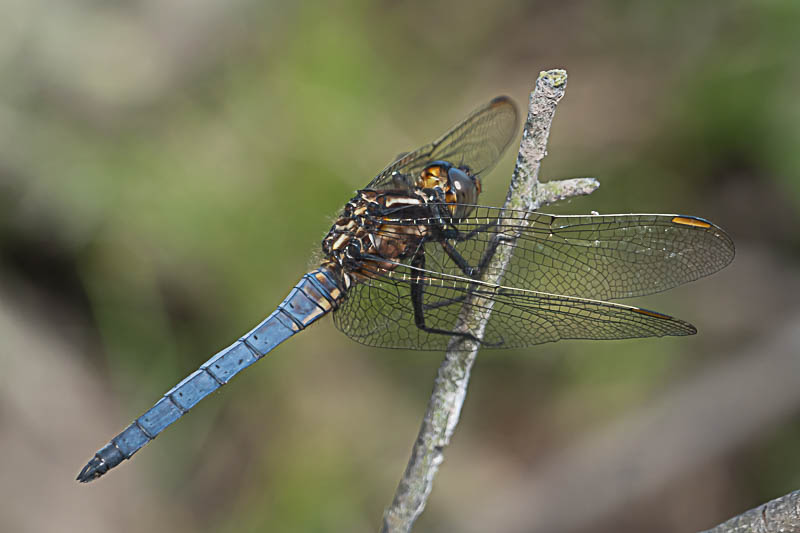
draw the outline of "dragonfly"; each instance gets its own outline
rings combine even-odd
[[[452,339],[476,342],[482,348],[519,348],[564,339],[615,339],[692,335],[697,329],[686,321],[658,312],[606,301],[656,293],[711,274],[730,264],[734,256],[734,242],[724,230],[702,217],[664,214],[558,215],[478,205],[484,178],[514,138],[518,128],[518,111],[511,98],[498,97],[483,105],[435,141],[396,158],[346,204],[322,242],[321,266],[305,274],[273,313],[170,390],[149,409],[99,450],[76,477],[81,482],[93,481],[132,456],[201,401],[289,338],[330,313],[336,327],[356,342],[375,347],[442,351]],[[463,308],[492,310],[487,324],[478,332],[470,332],[458,323]],[[502,285],[484,280],[498,274],[491,258],[504,247],[512,248],[512,261],[504,268]]]

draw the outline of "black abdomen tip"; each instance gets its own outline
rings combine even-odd
[[[109,470],[109,465],[104,460],[97,456],[95,456],[83,468],[76,478],[76,480],[82,483],[89,482],[100,477]]]
[[[109,470],[122,462],[126,458],[115,444],[111,442],[97,452],[81,471],[76,478],[79,482],[85,483],[101,477]]]

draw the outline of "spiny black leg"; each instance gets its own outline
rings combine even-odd
[[[450,243],[446,241],[440,242],[445,251],[453,262],[457,264],[464,274],[474,279],[478,280],[482,277],[489,262],[492,258],[498,247],[501,243],[508,240],[506,237],[496,235],[491,241],[489,246],[485,251],[481,260],[477,267],[472,267]],[[445,301],[425,305],[422,309],[427,310],[435,309],[456,303],[466,301],[467,293],[455,298]]]
[[[509,242],[512,240],[505,235],[495,234],[491,240],[489,245],[485,251],[478,265],[477,270],[480,274],[482,276],[500,244],[505,242]]]
[[[478,265],[474,267],[469,264],[466,260],[449,241],[448,237],[457,242],[463,242],[478,233],[495,224],[494,223],[489,225],[483,226],[471,232],[466,236],[454,235],[453,237],[451,232],[459,232],[456,229],[443,231],[443,237],[447,237],[440,241],[443,248],[448,256],[460,269],[467,276],[474,279],[479,279],[484,273],[486,267],[501,243],[510,240],[505,236],[497,233],[493,234],[489,245],[485,251]]]
[[[440,243],[447,254],[450,258],[460,269],[465,275],[473,279],[480,279],[488,262],[496,249],[498,244],[492,243],[483,258],[477,267],[472,267],[448,241],[442,240]],[[447,300],[425,305],[423,310],[430,310],[466,301],[467,293],[460,296]]]
[[[414,313],[415,325],[420,329],[429,333],[459,336],[470,340],[481,341],[469,333],[453,331],[427,327],[425,321],[423,300],[424,292],[424,286],[422,282],[412,280],[411,287],[411,296]],[[424,248],[420,247],[412,257],[411,266],[417,268],[424,269],[425,265]]]
[[[478,269],[470,265],[467,261],[453,246],[448,240],[444,239],[440,241],[440,243],[445,252],[450,258],[459,268],[465,275],[473,279]]]
[[[443,299],[435,303],[423,305],[423,311],[428,311],[455,304],[462,303],[466,300],[467,294],[461,294],[463,295],[454,298],[448,299]]]
[[[495,253],[500,244],[513,241],[510,237],[501,233],[493,232],[488,246],[484,252],[479,264],[475,267],[470,267],[453,245],[443,240],[443,246],[447,254],[459,267],[463,272],[474,279],[478,279],[483,276],[485,270]],[[457,242],[463,242],[469,240],[479,233],[484,233],[491,228],[497,227],[497,221],[495,221],[482,225],[466,234],[462,233],[456,228],[445,230],[441,233],[445,238],[453,240]]]
[[[438,187],[430,189],[423,189],[428,195],[436,198],[438,202],[426,204],[431,211],[432,231],[435,235],[434,239],[425,239],[419,244],[421,245],[430,240],[438,240],[446,253],[451,259],[467,277],[473,278],[476,271],[447,240],[451,238],[458,240],[459,230],[453,225],[452,216],[442,190]],[[471,235],[477,232],[470,232]]]

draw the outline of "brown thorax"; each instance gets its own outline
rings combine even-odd
[[[446,218],[467,216],[481,191],[481,185],[478,178],[444,161],[436,161],[427,166],[415,181],[415,185],[410,191],[389,191],[361,190],[348,202],[322,242],[322,248],[326,258],[326,263],[341,270],[345,283],[351,283],[350,274],[357,279],[369,278],[395,269],[400,261],[414,254],[430,231],[427,219],[441,217],[439,213],[434,213],[428,204],[435,202],[447,203]],[[398,215],[391,216],[399,210],[403,210],[402,223],[398,222]],[[425,221],[418,224],[412,221],[417,218]]]

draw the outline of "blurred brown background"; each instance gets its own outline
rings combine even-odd
[[[637,302],[693,322],[701,332],[690,338],[605,342],[564,342],[522,351],[484,351],[478,359],[463,417],[417,531],[641,532],[696,531],[800,486],[800,302],[800,175],[800,2],[667,2],[297,2],[143,0],[132,2],[4,0],[0,32],[0,530],[19,533],[48,531],[129,532],[375,531],[408,458],[442,354],[369,349],[350,341],[325,320],[277,349],[108,476],[87,486],[73,480],[90,455],[179,380],[274,309],[308,267],[336,211],[398,152],[421,146],[495,94],[509,94],[523,105],[540,69],[564,67],[570,84],[555,119],[543,178],[596,176],[603,185],[593,196],[550,208],[561,213],[676,212],[705,216],[729,230],[738,245],[734,265],[711,278]],[[515,156],[509,153],[486,183],[486,202],[502,201]]]

